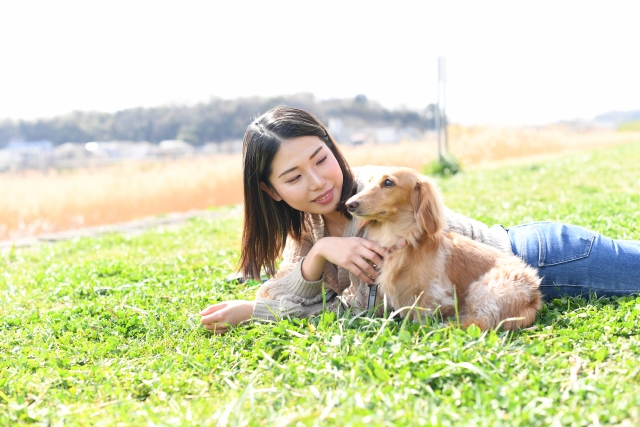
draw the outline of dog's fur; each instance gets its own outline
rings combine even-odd
[[[395,309],[416,305],[431,314],[438,311],[445,317],[456,315],[455,300],[457,296],[458,314],[463,327],[474,324],[484,330],[502,325],[506,330],[529,326],[534,320],[537,312],[541,307],[540,279],[536,271],[514,255],[508,255],[488,245],[474,241],[458,233],[444,230],[446,226],[445,210],[441,193],[434,181],[410,168],[385,168],[383,172],[372,178],[367,188],[350,198],[346,204],[348,210],[368,227],[366,237],[386,247],[391,247],[404,237],[408,246],[389,253],[377,281],[380,290]],[[413,311],[414,320],[419,319],[419,311]],[[518,319],[503,322],[511,317]]]

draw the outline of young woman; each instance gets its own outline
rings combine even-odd
[[[240,264],[240,270],[244,277],[259,278],[263,268],[271,279],[261,286],[254,301],[228,301],[210,306],[201,312],[201,322],[211,333],[225,333],[229,327],[251,318],[276,319],[283,316],[307,317],[318,313],[325,307],[336,312],[344,303],[355,311],[365,310],[381,299],[370,301],[368,284],[373,284],[386,253],[390,250],[362,237],[363,232],[343,206],[346,200],[362,189],[375,166],[351,169],[325,127],[312,115],[302,110],[281,106],[262,115],[247,127],[243,144],[244,202],[245,211]],[[448,228],[511,254],[516,254],[538,270],[542,279],[541,290],[548,300],[563,295],[575,296],[595,292],[599,296],[623,295],[640,292],[640,242],[613,240],[580,227],[548,222],[533,223],[506,229],[499,225],[492,227],[447,210]],[[283,260],[276,272],[276,261],[282,256]]]

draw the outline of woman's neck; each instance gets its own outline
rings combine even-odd
[[[329,214],[322,215],[324,220],[325,226],[330,236],[337,237],[343,237],[345,227],[347,222],[347,218],[341,213],[337,211]]]

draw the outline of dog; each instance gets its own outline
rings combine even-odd
[[[535,319],[537,311],[541,308],[540,278],[536,271],[516,256],[506,254],[491,246],[478,242],[452,231],[444,231],[447,225],[442,194],[433,180],[410,168],[394,167],[385,169],[371,178],[369,185],[346,201],[346,209],[361,221],[359,226],[367,227],[365,237],[389,248],[402,239],[406,240],[407,246],[386,254],[380,276],[375,280],[380,290],[394,309],[410,307],[414,305],[432,316],[439,311],[444,318],[458,316],[462,327],[474,324],[483,330],[501,327],[510,330],[529,326]],[[420,310],[413,310],[413,320],[420,320]]]

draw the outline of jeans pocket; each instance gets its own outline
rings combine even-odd
[[[535,224],[534,228],[538,236],[539,244],[539,251],[538,266],[541,267],[555,265],[564,263],[588,257],[591,251],[592,245],[596,235],[592,232],[582,227],[549,222]]]

